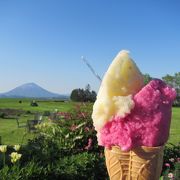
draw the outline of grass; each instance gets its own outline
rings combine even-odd
[[[11,109],[21,109],[27,111],[36,112],[36,111],[40,112],[47,111],[54,111],[54,109],[58,109],[60,111],[66,111],[73,107],[74,103],[69,101],[65,102],[67,101],[63,102],[54,100],[42,100],[38,99],[35,101],[39,104],[37,105],[39,106],[35,107],[30,106],[32,99],[8,99],[4,98],[2,99],[0,99],[0,109],[10,108]],[[20,100],[23,102],[21,103],[19,103]]]
[[[58,109],[60,111],[64,111],[64,112],[69,110],[73,107],[75,103],[71,102],[62,102],[50,100],[42,101],[44,100],[37,100],[39,106],[38,107],[34,107],[30,106],[30,101],[31,103],[32,99],[21,99],[23,103],[19,103],[19,99],[0,99],[0,109],[8,108],[17,109],[21,109],[26,111],[37,112],[51,111],[50,112],[54,111],[54,109]],[[36,134],[32,133],[27,133],[26,128],[19,128],[18,129],[17,124],[15,119],[0,119],[0,136],[2,136],[2,143],[7,144],[13,145],[14,144],[21,144],[23,135],[25,135],[23,143],[27,143],[27,139],[32,138]],[[170,136],[168,142],[171,143],[176,144],[180,142],[180,136],[179,138],[180,128],[180,108],[173,108],[172,115],[171,127],[170,132]],[[32,118],[32,115],[27,115],[29,116],[24,116],[20,118],[20,122],[25,124],[27,120]]]
[[[17,124],[15,119],[0,119],[0,135],[2,138],[2,144],[6,144],[10,145],[21,144],[27,142],[27,140],[33,138],[34,136],[34,134],[32,133],[27,133],[27,129],[25,127],[23,128],[19,128],[18,129]],[[24,136],[24,141],[23,139]]]
[[[33,113],[37,112],[41,112],[48,111],[52,112],[56,109],[58,109],[58,111],[62,111],[65,112],[69,110],[73,107],[75,103],[71,102],[64,102],[53,100],[36,100],[39,106],[35,107],[30,106],[32,99],[5,99],[0,99],[0,109],[20,109],[26,111],[24,112],[29,111]],[[5,144],[12,145],[17,144],[26,143],[29,138],[32,138],[36,135],[33,133],[28,133],[26,128],[25,127],[19,128],[17,127],[17,123],[15,119],[4,119],[0,118],[0,135],[2,138],[2,143]],[[26,123],[28,119],[32,119],[33,115],[28,115],[24,116],[20,116],[20,123],[25,124],[27,124]],[[20,100],[23,102],[19,103]],[[23,137],[24,135],[24,139],[23,141]]]
[[[174,107],[172,111],[172,118],[171,122],[170,135],[168,142],[171,143],[176,144],[180,142],[180,134],[179,136],[180,132],[180,108],[176,107]]]

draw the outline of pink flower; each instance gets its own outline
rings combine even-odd
[[[85,113],[81,112],[82,117],[85,118],[85,116],[86,118]]]
[[[85,130],[87,132],[90,130],[89,127],[85,127],[84,131]]]
[[[173,173],[169,173],[168,176],[170,179],[173,179],[174,177]]]
[[[92,138],[89,138],[88,141],[88,146],[90,144],[91,146],[92,142]]]
[[[170,164],[169,163],[165,163],[166,168],[167,167],[170,167]]]
[[[65,113],[64,114],[64,118],[67,120],[71,120],[72,118],[72,114],[67,112]]]
[[[100,156],[101,158],[105,156],[104,155],[101,151]]]
[[[58,112],[57,115],[58,115],[67,120],[68,120],[72,119],[72,114],[67,112]]]
[[[75,131],[77,127],[76,125],[72,125],[70,128],[71,131]]]
[[[177,162],[180,163],[180,158],[177,158]]]
[[[88,150],[91,149],[92,145],[92,138],[89,138],[88,140],[88,144],[87,147],[86,145],[84,149]]]
[[[77,104],[75,107],[77,111],[80,109],[80,105]]]
[[[78,112],[77,117],[81,119],[85,119],[87,117],[87,113],[85,112]]]

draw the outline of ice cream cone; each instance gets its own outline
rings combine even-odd
[[[105,149],[106,164],[110,180],[158,180],[161,174],[163,159],[163,151],[164,147],[163,146],[155,147],[148,147],[144,146],[135,148],[127,152],[121,151],[121,149],[117,146],[113,146],[112,149]]]

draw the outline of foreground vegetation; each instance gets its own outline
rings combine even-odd
[[[5,151],[0,153],[0,177],[5,180],[8,179],[12,180],[23,179],[69,179],[67,180],[76,179],[108,179],[107,171],[105,166],[105,162],[103,148],[97,146],[96,132],[93,127],[91,118],[92,108],[92,104],[86,103],[59,102],[55,101],[37,101],[38,106],[32,108],[30,105],[31,100],[27,100],[21,103],[17,101],[12,102],[9,98],[8,102],[11,108],[15,107],[18,109],[21,105],[22,114],[20,115],[22,123],[26,123],[27,119],[32,118],[35,112],[39,111],[44,114],[44,122],[36,126],[38,132],[34,133],[27,133],[26,128],[18,128],[14,119],[0,118],[0,134],[2,137],[3,144],[8,144]],[[168,175],[172,175],[179,179],[180,165],[180,145],[178,144],[179,140],[178,134],[180,130],[179,126],[178,117],[180,117],[180,108],[173,108],[173,114],[170,139],[169,142],[174,144],[167,144],[165,149],[163,169],[162,175],[164,176],[164,179],[169,179]],[[49,118],[48,114],[55,111],[53,109],[59,109],[56,112],[58,118],[55,120]],[[15,143],[21,145],[19,150],[14,148]],[[1,109],[5,109],[1,103]],[[22,140],[23,135],[25,135],[24,140]],[[19,110],[14,112],[19,113]]]
[[[95,131],[92,125],[91,114],[92,104],[86,104],[81,105],[77,104],[75,108],[67,112],[58,112],[59,119],[48,121],[37,126],[38,131],[36,136],[25,145],[20,148],[18,154],[22,155],[20,159],[16,159],[16,162],[12,162],[12,160],[9,156],[14,150],[12,146],[7,146],[7,151],[1,154],[1,164],[0,177],[6,179],[75,179],[107,179],[107,174],[104,162],[103,149],[97,146],[97,143]],[[4,162],[3,154],[6,157]]]
[[[60,112],[66,112],[71,110],[77,103],[71,102],[65,102],[49,100],[50,101],[43,101],[41,100],[37,101],[38,105],[39,106],[35,107],[30,106],[31,99],[26,99],[21,103],[16,99],[0,99],[0,109],[21,109],[22,111],[19,116],[19,120],[22,125],[25,125],[28,119],[33,119],[34,113],[39,112],[47,116],[43,116],[43,120],[46,121],[48,120],[48,115],[56,109]],[[0,118],[0,135],[2,138],[3,145],[4,144],[12,145],[17,144],[26,143],[29,138],[32,138],[37,135],[32,133],[27,133],[27,129],[25,128],[18,128],[17,125],[16,119],[12,119],[11,117],[9,118]],[[179,136],[180,128],[180,124],[179,120],[180,114],[180,108],[178,107],[174,107],[172,113],[172,119],[171,123],[170,136],[168,142],[170,143],[177,144],[180,140]],[[24,138],[22,142],[22,139],[22,138],[24,134]]]

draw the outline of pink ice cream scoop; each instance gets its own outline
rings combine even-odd
[[[100,131],[99,144],[106,147],[117,146],[121,147],[122,150],[127,151],[135,147],[140,146],[147,146],[152,147],[164,145],[168,140],[171,118],[171,112],[172,104],[176,96],[176,92],[174,89],[167,85],[161,80],[155,79],[141,89],[138,93],[133,96],[133,99],[135,104],[134,108],[131,113],[124,117],[123,118],[115,114],[104,126]]]

